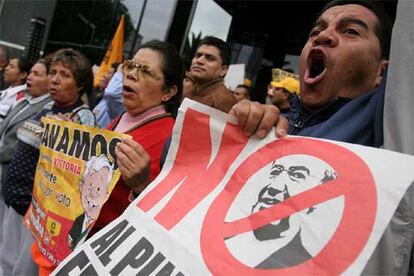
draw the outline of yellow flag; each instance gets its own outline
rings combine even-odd
[[[112,40],[110,48],[107,51],[101,63],[99,71],[96,75],[94,81],[94,86],[98,85],[101,78],[111,67],[112,63],[117,62],[122,62],[123,47],[124,39],[124,27],[125,23],[124,19],[124,15],[122,15],[121,19],[118,26],[115,34]]]

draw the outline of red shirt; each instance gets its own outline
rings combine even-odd
[[[160,159],[165,142],[171,135],[174,123],[174,119],[171,117],[164,117],[147,123],[128,133],[127,134],[131,135],[133,140],[141,144],[151,158],[151,167],[150,172],[151,182],[160,173]],[[91,232],[92,235],[121,215],[123,212],[130,204],[129,197],[131,190],[124,183],[121,176],[107,201],[104,205],[98,218]],[[119,119],[108,126],[108,129],[112,129]]]

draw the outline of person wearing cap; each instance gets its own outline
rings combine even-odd
[[[291,104],[290,104],[293,99],[299,92],[299,81],[294,78],[290,77],[286,77],[278,81],[272,81],[269,86],[267,92],[273,104],[277,106],[282,114],[287,114],[290,110]]]

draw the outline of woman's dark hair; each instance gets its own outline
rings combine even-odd
[[[174,45],[169,43],[156,40],[152,40],[141,45],[138,50],[146,48],[159,52],[162,56],[163,59],[162,70],[165,80],[164,89],[169,89],[173,86],[177,86],[177,93],[167,101],[163,103],[166,108],[167,112],[171,113],[175,118],[182,99],[182,87],[183,83],[184,71],[183,62]]]
[[[81,88],[80,95],[86,92],[88,93],[92,91],[93,79],[93,74],[89,60],[80,52],[70,48],[65,49],[61,49],[57,51],[51,56],[51,59],[50,63],[52,67],[55,64],[60,62],[66,67],[70,69],[72,73],[77,84],[77,86]]]
[[[30,61],[30,60],[23,56],[22,56],[18,58],[17,57],[17,62],[19,70],[19,71],[23,73],[27,73],[26,77],[23,81],[25,84],[28,74],[29,76],[30,70],[33,65]]]
[[[377,23],[375,27],[375,33],[379,40],[381,49],[381,58],[388,60],[389,58],[390,46],[391,40],[391,36],[393,23],[391,18],[378,1],[368,0],[333,0],[325,5],[320,14],[320,15],[332,7],[345,5],[352,4],[360,5],[368,9],[376,15],[377,19]]]

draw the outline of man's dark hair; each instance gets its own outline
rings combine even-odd
[[[30,70],[33,65],[33,64],[30,60],[25,57],[19,57],[18,60],[18,65],[20,72],[24,72],[27,73],[27,76],[30,72]]]
[[[30,70],[33,65],[33,63],[29,60],[23,56],[21,56],[16,58],[12,58],[9,60],[15,59],[17,60],[17,64],[18,68],[21,73],[26,73],[26,77],[22,80],[21,79],[21,84],[23,84],[25,83],[30,72]]]
[[[164,88],[168,89],[175,85],[177,88],[177,93],[166,102],[163,103],[167,111],[171,113],[175,117],[177,113],[182,97],[182,89],[184,73],[184,69],[183,62],[175,46],[169,43],[156,40],[152,40],[141,45],[138,50],[146,48],[156,51],[160,53],[163,59],[162,70],[165,79]]]
[[[238,84],[236,88],[242,88],[246,89],[249,94],[250,89],[247,85],[241,84],[239,84],[239,86]]]
[[[216,37],[212,36],[207,36],[198,44],[197,49],[201,46],[204,45],[213,46],[219,49],[220,56],[222,60],[222,65],[230,65],[231,57],[231,49],[228,44],[224,41]]]
[[[375,33],[379,40],[381,49],[381,57],[387,60],[389,59],[389,55],[391,38],[392,26],[393,24],[390,16],[379,3],[375,1],[363,0],[335,0],[326,4],[322,10],[320,15],[329,9],[335,6],[340,6],[344,5],[353,4],[360,5],[370,10],[376,15],[377,19],[377,23],[375,27]]]

